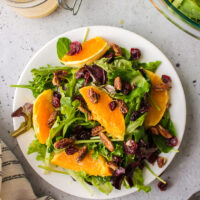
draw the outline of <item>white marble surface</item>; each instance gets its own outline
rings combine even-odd
[[[144,0],[91,0],[84,0],[80,11],[77,16],[72,16],[72,14],[62,9],[58,9],[51,15],[42,19],[26,19],[17,15],[8,7],[0,3],[0,102],[0,136],[14,152],[23,165],[27,176],[30,180],[36,194],[39,196],[46,194],[51,194],[56,200],[73,199],[80,199],[61,192],[45,182],[33,171],[31,167],[24,158],[15,140],[11,138],[10,133],[13,129],[10,115],[12,111],[12,105],[14,90],[8,86],[16,83],[25,65],[33,54],[49,40],[61,33],[81,26],[96,25],[105,25],[118,26],[136,32],[151,41],[162,50],[174,65],[176,70],[180,77],[184,87],[187,103],[187,123],[185,135],[181,146],[180,151],[162,177],[170,182],[170,188],[165,192],[160,192],[157,186],[157,181],[151,184],[152,190],[148,195],[142,192],[130,195],[119,199],[128,200],[134,199],[137,200],[149,199],[154,200],[185,200],[194,192],[200,189],[200,172],[199,168],[200,164],[200,133],[199,135],[200,126],[200,42],[184,33],[178,29],[168,21],[151,5],[150,1]],[[124,24],[120,24],[120,20],[124,20]],[[180,67],[175,67],[178,62]]]

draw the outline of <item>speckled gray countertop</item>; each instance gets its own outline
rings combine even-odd
[[[38,196],[50,194],[57,200],[72,199],[78,199],[80,198],[68,195],[54,188],[39,177],[27,162],[23,156],[17,144],[16,140],[11,137],[9,133],[13,130],[12,121],[10,115],[12,111],[12,105],[14,89],[9,87],[10,84],[16,83],[27,62],[39,48],[43,46],[45,43],[59,34],[81,26],[96,25],[105,25],[118,26],[135,32],[143,36],[154,43],[171,61],[180,77],[185,91],[187,103],[187,124],[184,138],[179,152],[162,177],[170,182],[170,188],[165,192],[160,192],[156,185],[157,181],[151,184],[152,190],[148,195],[142,192],[133,194],[119,199],[128,200],[142,200],[146,199],[155,200],[185,200],[194,192],[200,189],[200,92],[200,42],[188,35],[178,29],[168,21],[151,5],[150,1],[144,0],[100,0],[84,0],[78,16],[72,16],[72,14],[60,8],[48,17],[40,19],[27,19],[17,15],[8,7],[0,3],[0,130],[0,136],[14,152],[24,167],[27,176],[30,180],[35,192]],[[124,24],[120,24],[120,20],[124,20]]]

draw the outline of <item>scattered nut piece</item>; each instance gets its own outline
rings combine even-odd
[[[87,111],[87,108],[82,107],[84,106],[79,106],[78,108],[80,112],[85,113],[86,113],[89,121],[92,120],[92,115],[88,109]]]
[[[158,130],[160,134],[164,137],[168,139],[173,137],[172,136],[168,131],[169,130],[167,130],[160,125],[156,126],[158,127]]]
[[[70,138],[64,138],[54,143],[54,148],[58,149],[62,149],[68,147],[70,145],[74,144],[74,139]]]
[[[47,124],[49,128],[51,128],[55,122],[57,117],[58,113],[59,112],[56,111],[52,112],[52,113],[49,118]]]
[[[88,91],[88,95],[91,102],[95,104],[98,103],[100,96],[100,95],[96,93],[93,89],[94,88],[90,88]]]
[[[152,87],[152,90],[153,88],[156,92],[160,92],[171,89],[171,86],[167,84],[163,83],[159,84],[158,84]]]
[[[105,132],[105,131],[104,127],[100,126],[96,126],[92,128],[91,135],[93,136],[95,136],[99,135],[99,132]]]
[[[114,88],[119,91],[123,90],[122,89],[122,83],[120,77],[116,77],[114,81]]]
[[[128,108],[124,101],[118,99],[117,102],[120,110],[122,114],[126,114],[128,112]]]
[[[63,70],[59,70],[54,72],[54,76],[52,80],[53,85],[60,86],[61,81],[63,81],[67,75],[68,73],[68,72]]]
[[[102,132],[100,130],[99,135],[101,140],[107,149],[112,152],[113,150],[114,152],[114,147],[112,143],[108,137]]]
[[[164,157],[160,157],[160,155],[157,159],[157,163],[159,168],[161,168],[166,164],[167,160],[168,159]]]
[[[109,160],[108,164],[110,168],[114,171],[118,169],[119,168],[114,162],[110,161]]]
[[[150,127],[149,129],[151,133],[155,135],[159,135],[159,131],[157,127]]]
[[[117,45],[113,43],[110,44],[113,49],[115,53],[115,56],[122,56],[122,52],[121,48]]]
[[[84,146],[83,148],[79,150],[79,154],[77,158],[76,157],[77,162],[78,162],[82,161],[85,157],[87,153],[87,146]]]

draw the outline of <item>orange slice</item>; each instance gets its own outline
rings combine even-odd
[[[153,99],[160,108],[160,110],[157,109],[150,98],[149,97],[148,101],[151,106],[150,110],[147,115],[144,122],[145,126],[145,127],[149,127],[157,125],[162,118],[164,114],[167,107],[168,101],[169,99],[168,92],[167,90],[159,92],[158,92],[153,89],[151,91],[151,95]],[[157,75],[154,73],[150,71],[146,70],[147,74],[149,77],[151,81],[153,87],[154,86],[163,83],[161,78]]]
[[[72,56],[66,55],[62,58],[61,62],[67,66],[74,67],[81,67],[85,65],[85,64],[89,65],[93,63],[93,62],[97,60],[104,55],[109,48],[109,47],[108,43],[102,38],[100,37],[96,37],[87,41],[82,44],[82,49],[79,53]]]
[[[101,156],[98,157],[98,159],[93,159],[91,154],[87,154],[85,158],[80,162],[77,162],[76,159],[78,155],[78,152],[72,155],[67,155],[64,151],[55,155],[51,161],[52,164],[57,165],[61,167],[66,169],[70,169],[76,171],[85,171],[88,175],[99,176],[111,176],[112,174],[110,169],[107,163],[103,157]]]
[[[112,111],[111,111],[109,107],[109,103],[114,100],[107,94],[107,93],[100,89],[96,87],[92,86],[86,86],[88,87],[84,87],[79,90],[81,94],[86,102],[88,107],[92,114],[93,119],[99,122],[113,138],[123,139],[124,138],[125,128],[125,124],[124,117],[120,110],[118,106]],[[88,90],[91,88],[97,93],[100,95],[100,99],[99,99],[98,103],[95,104],[91,102],[88,95]]]
[[[48,138],[50,129],[47,124],[49,118],[53,111],[55,111],[55,109],[52,104],[53,96],[53,91],[49,89],[42,92],[37,98],[34,103],[33,110],[33,124],[36,135],[38,139],[41,144],[45,144],[47,139]]]

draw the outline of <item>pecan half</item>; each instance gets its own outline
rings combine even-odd
[[[150,133],[155,135],[159,135],[159,131],[157,127],[150,127],[149,129]]]
[[[87,146],[84,146],[83,148],[79,150],[79,154],[76,159],[78,163],[79,162],[82,161],[85,157],[87,153]]]
[[[167,130],[160,125],[157,126],[159,133],[164,137],[168,139],[173,137],[172,136],[168,131],[169,130]]]
[[[99,135],[101,140],[107,149],[112,152],[113,150],[114,152],[114,147],[112,143],[108,137],[102,132],[100,130]]]
[[[167,160],[168,159],[164,157],[160,157],[160,155],[157,159],[157,163],[159,168],[161,168],[166,164]]]
[[[121,48],[117,45],[113,43],[110,44],[113,49],[114,53],[115,51],[115,56],[122,56],[122,52]]]
[[[93,136],[95,136],[99,135],[99,132],[105,132],[105,131],[104,127],[100,126],[96,126],[92,128],[91,135]]]
[[[90,88],[88,91],[88,95],[91,102],[94,104],[98,103],[100,96],[99,94],[95,92],[93,88]]]
[[[171,89],[171,86],[169,84],[161,83],[162,84],[158,84],[152,87],[152,90],[153,88],[156,92],[160,92]]]
[[[67,76],[68,72],[63,70],[59,70],[54,72],[54,76],[52,80],[53,85],[60,86],[61,81],[64,81],[66,76]]]
[[[70,138],[64,138],[54,143],[54,148],[59,149],[67,148],[68,146],[74,144],[74,139]]]
[[[51,128],[55,122],[57,117],[58,113],[59,112],[56,111],[52,112],[52,113],[49,118],[47,124],[49,128]]]
[[[122,89],[122,83],[120,77],[116,77],[114,81],[114,88],[119,91],[123,90]]]
[[[86,113],[89,121],[92,120],[92,115],[89,110],[86,110],[88,109],[82,106],[79,106],[78,108],[80,112],[85,113]]]
[[[126,114],[128,112],[128,108],[124,101],[118,99],[117,102],[120,110],[122,114]]]
[[[119,168],[114,162],[110,161],[109,160],[108,164],[110,168],[114,171],[118,169]]]

